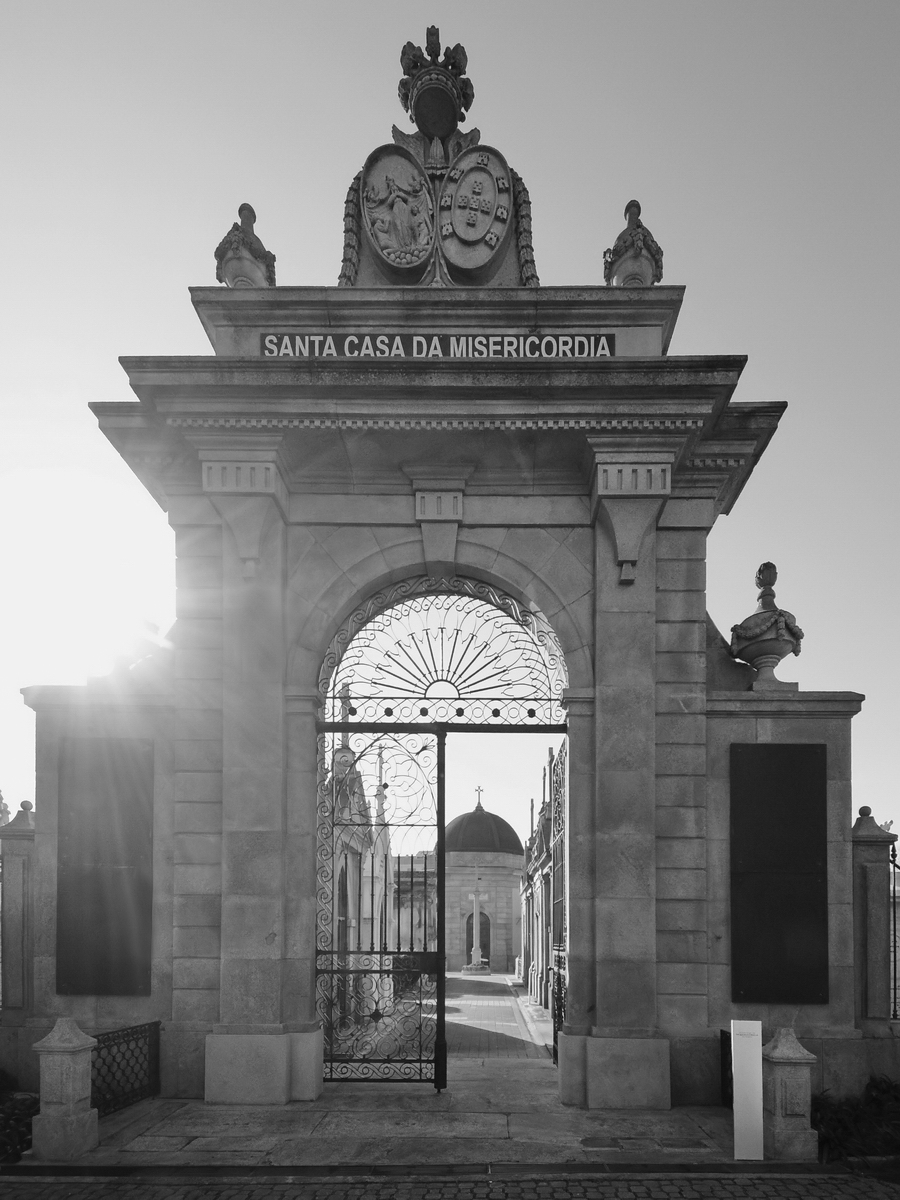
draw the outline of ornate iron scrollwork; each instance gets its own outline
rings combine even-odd
[[[333,640],[319,674],[325,721],[352,723],[425,723],[527,725],[563,724],[562,693],[567,681],[564,659],[551,627],[542,615],[529,611],[512,597],[488,585],[460,577],[441,579],[419,576],[372,596],[351,616]]]
[[[439,1081],[438,995],[444,963],[438,951],[440,918],[438,879],[437,744],[433,733],[347,730],[320,735],[319,742],[316,1006],[325,1034],[326,1079]]]

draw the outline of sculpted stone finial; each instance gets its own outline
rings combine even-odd
[[[256,213],[250,204],[242,203],[238,211],[240,223],[235,223],[216,248],[215,255],[217,265],[216,280],[230,287],[275,287],[275,255],[268,251],[254,231]]]
[[[637,200],[630,200],[626,206],[624,214],[627,221],[626,227],[619,235],[613,247],[604,251],[604,278],[607,286],[647,286],[661,282],[663,273],[663,251],[640,219],[641,207]]]
[[[797,624],[793,614],[776,606],[774,589],[778,570],[772,562],[762,563],[756,574],[756,584],[759,589],[757,610],[742,622],[732,627],[731,655],[747,663],[759,672],[753,688],[785,688],[796,689],[796,684],[784,683],[775,677],[774,669],[783,658],[790,654],[799,655],[804,634]]]
[[[467,55],[461,43],[446,49],[440,63],[440,42],[439,29],[432,25],[426,32],[426,53],[409,41],[401,49],[400,61],[404,76],[398,84],[399,99],[422,134],[429,139],[445,139],[454,133],[474,100],[474,89],[470,80],[464,76],[467,66]]]

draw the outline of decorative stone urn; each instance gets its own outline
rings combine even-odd
[[[256,214],[251,205],[243,203],[238,210],[240,223],[235,223],[214,251],[217,264],[216,281],[237,288],[275,287],[275,255],[266,250],[262,242],[254,232]]]
[[[781,660],[790,654],[799,655],[804,634],[797,624],[793,614],[776,606],[773,586],[777,579],[777,570],[773,562],[762,563],[756,574],[756,584],[759,590],[757,611],[731,629],[732,637],[730,650],[733,657],[747,663],[758,672],[753,688],[785,688],[796,689],[797,685],[778,680],[773,672]]]
[[[628,287],[649,286],[662,281],[662,268],[663,252],[649,231],[640,220],[641,206],[637,200],[630,200],[626,206],[624,214],[628,223],[626,227],[619,235],[613,247],[604,251],[604,278],[607,286]]]

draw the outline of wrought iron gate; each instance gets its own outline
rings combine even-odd
[[[445,733],[431,728],[334,726],[320,733],[318,918],[316,1004],[325,1034],[325,1079],[332,1080],[432,1082],[439,1091],[446,1086],[446,1043],[444,1029],[443,822]]]
[[[445,735],[452,730],[565,730],[565,662],[549,622],[511,597],[483,583],[460,578],[411,578],[371,597],[345,621],[325,657],[319,679],[323,705],[319,730],[316,1006],[325,1032],[325,1075],[328,1080],[431,1081],[438,1090],[445,1088],[443,869]]]
[[[567,744],[564,740],[552,762],[550,775],[551,815],[551,879],[552,901],[551,934],[553,953],[552,999],[553,1062],[558,1063],[558,1035],[564,1023],[568,975],[566,954],[567,938],[565,833],[567,809]]]

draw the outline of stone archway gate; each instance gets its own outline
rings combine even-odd
[[[337,618],[378,588],[414,577],[487,579],[538,605],[552,621],[567,655],[569,772],[565,1028],[560,1035],[560,1088],[568,1104],[669,1103],[669,1058],[683,1081],[704,1063],[693,1097],[709,1103],[718,1077],[702,1054],[730,1006],[729,973],[707,951],[728,902],[728,838],[708,839],[700,802],[707,793],[718,820],[728,788],[722,740],[753,741],[768,719],[792,725],[783,735],[801,741],[784,696],[760,697],[706,631],[703,563],[707,532],[736,500],[778,423],[782,404],[732,405],[742,357],[667,355],[683,294],[680,287],[516,287],[493,287],[199,288],[191,296],[215,352],[211,356],[123,358],[136,400],[91,405],[102,430],[167,514],[176,536],[178,595],[171,650],[107,687],[27,689],[26,700],[38,713],[38,788],[33,881],[18,900],[4,891],[4,910],[51,914],[27,942],[17,1007],[3,1003],[12,1069],[27,1079],[33,1030],[71,1005],[54,990],[59,839],[73,787],[60,769],[63,738],[78,738],[97,751],[110,739],[153,740],[152,827],[139,850],[152,862],[154,903],[143,919],[151,990],[102,999],[102,1010],[120,1024],[163,1018],[164,1092],[238,1103],[309,1099],[322,1087],[321,1027],[315,1010],[316,756],[319,669]],[[792,701],[791,711],[843,731],[858,697]],[[854,1008],[845,988],[810,1027],[832,1030],[853,1024]],[[102,946],[115,946],[127,908],[108,905]],[[105,984],[98,973],[76,1003],[97,1012]],[[850,779],[842,740],[832,754],[829,778]],[[368,340],[398,349],[386,358],[351,355]],[[828,828],[842,829],[837,788]],[[594,353],[568,357],[579,337]],[[599,937],[613,920],[622,937]],[[605,1067],[628,1060],[620,1079]],[[710,850],[717,870],[702,874]]]

